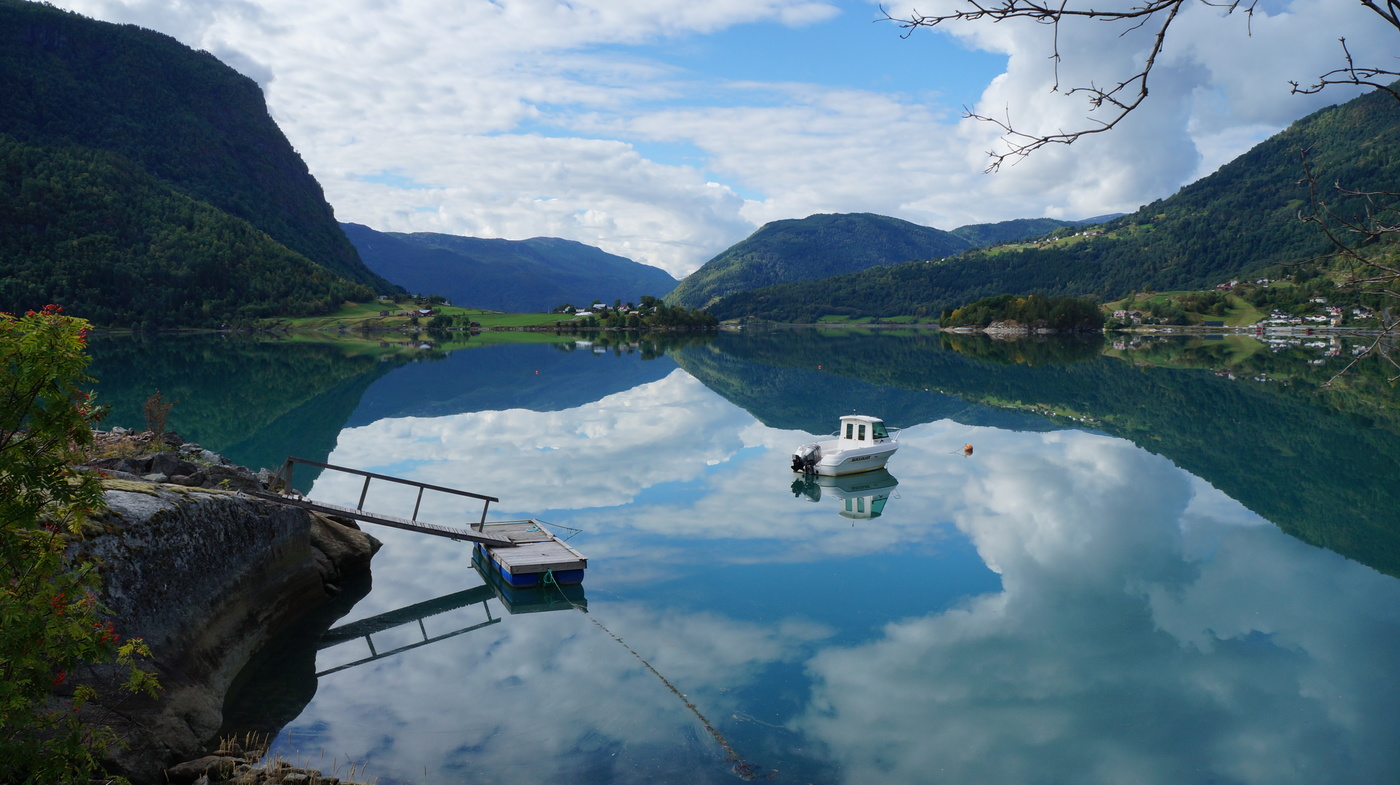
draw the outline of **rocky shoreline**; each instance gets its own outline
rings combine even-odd
[[[244,665],[279,633],[341,594],[347,581],[366,574],[379,543],[347,519],[334,518],[247,494],[265,487],[271,473],[251,471],[197,445],[114,429],[94,434],[94,457],[86,468],[102,475],[107,509],[88,521],[86,536],[72,547],[101,561],[103,599],[124,638],[142,637],[154,654],[150,664],[163,688],[157,700],[131,696],[115,688],[116,668],[97,669],[83,679],[100,689],[92,720],[114,728],[124,747],[111,755],[111,767],[135,783],[196,782],[334,782],[338,780],[276,761],[264,762],[260,750],[230,749],[228,740],[215,739],[222,725],[224,696]]]

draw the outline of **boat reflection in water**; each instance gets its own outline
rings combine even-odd
[[[841,516],[855,520],[876,518],[882,514],[886,503],[899,481],[885,469],[841,476],[801,475],[794,479],[791,488],[795,497],[803,497],[812,502],[819,502],[823,495],[839,500]]]

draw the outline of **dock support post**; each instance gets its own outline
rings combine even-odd
[[[371,478],[366,476],[365,480],[359,500],[356,510],[362,511],[367,492]]]
[[[283,493],[295,492],[292,480],[294,467],[294,461],[289,457],[284,463],[281,469],[277,474],[274,482],[280,486],[272,489],[274,492]]]
[[[410,520],[415,521],[421,504],[421,500],[423,496],[424,488],[420,485],[418,492],[413,513],[410,518]]]

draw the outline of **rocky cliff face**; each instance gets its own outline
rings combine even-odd
[[[158,782],[165,766],[200,755],[221,726],[223,695],[246,662],[281,629],[338,594],[343,580],[366,569],[379,543],[356,528],[304,510],[230,491],[141,480],[119,470],[106,480],[108,511],[92,522],[102,530],[78,546],[100,560],[105,599],[124,638],[142,637],[152,650],[163,692],[157,700],[132,699],[111,688],[103,689],[109,721],[128,741],[129,748],[116,754],[116,762],[137,782]],[[226,467],[206,474],[229,486]],[[241,481],[257,483],[250,473],[240,471]]]

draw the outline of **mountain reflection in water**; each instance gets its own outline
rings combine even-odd
[[[1393,552],[1396,460],[1393,402],[1365,395],[1363,374],[1343,396],[1319,396],[1284,382],[1250,382],[1243,371],[1285,379],[1287,353],[1251,357],[1232,380],[1212,366],[1239,345],[1145,348],[1203,368],[1136,367],[1131,361],[1068,350],[1073,362],[1035,366],[986,361],[933,335],[823,335],[807,332],[719,336],[671,352],[674,366],[637,385],[608,390],[602,380],[540,392],[541,407],[470,408],[470,373],[452,377],[461,411],[362,419],[333,433],[330,462],[499,496],[500,517],[536,516],[583,531],[570,543],[589,556],[587,616],[575,610],[514,615],[428,645],[415,623],[374,632],[375,650],[403,652],[321,677],[314,696],[278,737],[273,751],[315,764],[314,752],[363,762],[380,783],[551,779],[585,783],[731,781],[735,763],[673,694],[588,618],[597,618],[684,695],[762,777],[777,782],[1376,783],[1400,778],[1400,676],[1400,589]],[[787,454],[855,407],[905,428],[889,475],[899,481],[879,516],[847,525],[826,496],[811,504],[787,467]],[[374,588],[338,623],[344,627],[480,585],[468,547],[388,530],[374,564]],[[534,369],[548,347],[498,346],[463,352],[499,352],[497,383]],[[610,375],[641,356],[587,353],[567,373]],[[321,477],[316,498],[353,500],[359,488]],[[566,388],[593,391],[565,407]],[[392,390],[393,368],[375,378]]]

